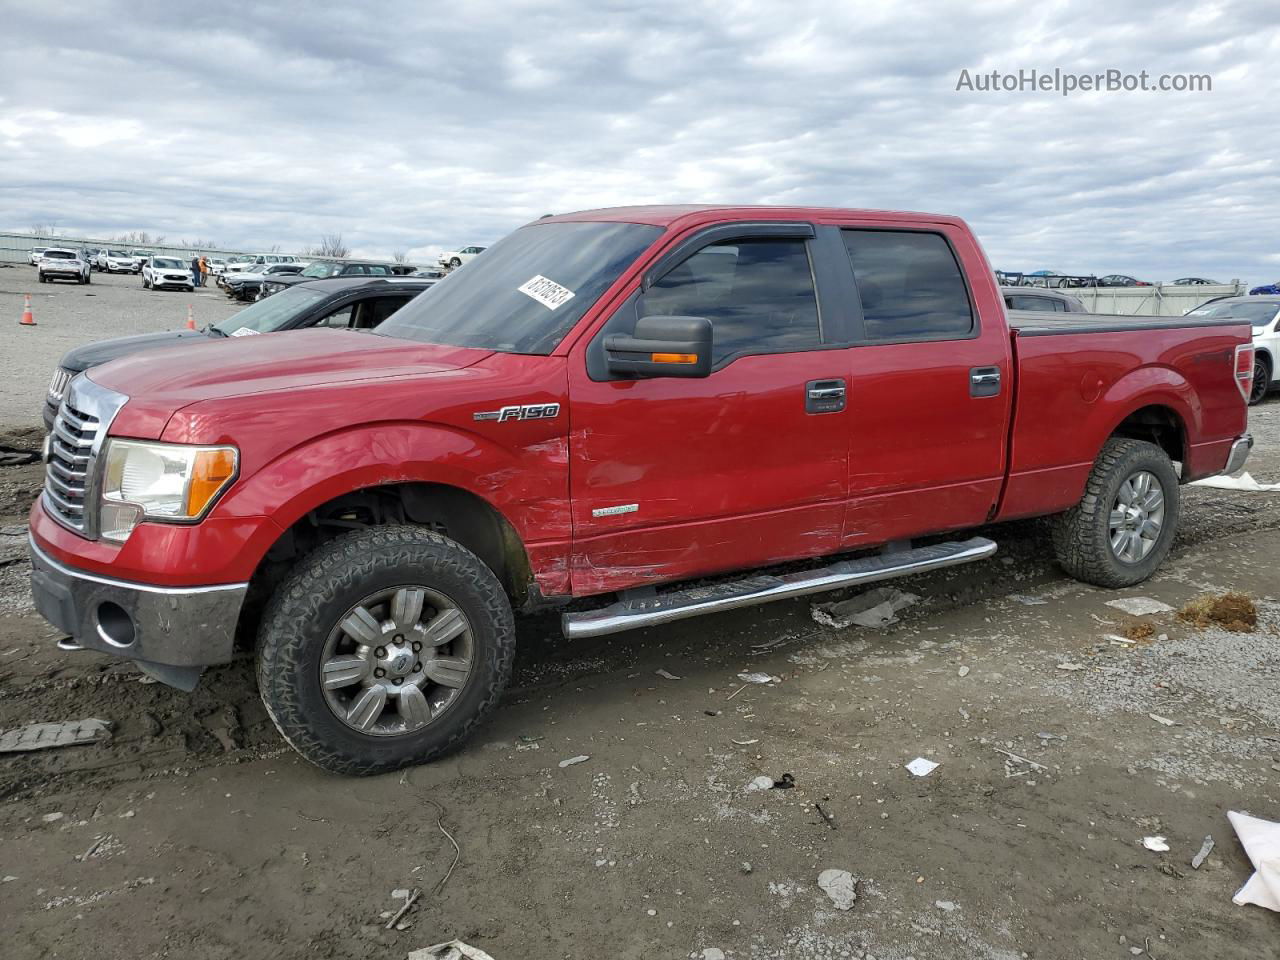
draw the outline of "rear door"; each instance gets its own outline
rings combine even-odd
[[[1012,391],[1011,348],[999,293],[984,256],[967,231],[948,223],[925,229],[917,223],[850,228],[840,230],[861,306],[856,345],[851,349],[849,506],[842,541],[846,548],[981,524],[993,513],[1003,480]]]
[[[575,594],[588,594],[832,552],[839,546],[846,490],[848,417],[843,396],[849,370],[843,312],[821,293],[832,259],[822,254],[810,224],[715,226],[686,241],[649,272],[647,286],[628,297],[570,365],[571,430],[570,473],[574,535],[572,580]],[[606,334],[632,332],[638,316],[701,315],[713,323],[713,371],[706,379],[628,379],[608,374],[602,343]]]

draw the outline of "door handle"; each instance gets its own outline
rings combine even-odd
[[[806,413],[816,414],[841,412],[845,409],[846,397],[846,383],[843,379],[810,380],[805,387],[806,394],[805,405]]]
[[[991,366],[987,367],[975,367],[970,370],[970,396],[977,398],[997,396],[1000,392],[1001,378],[1001,370],[997,367]]]

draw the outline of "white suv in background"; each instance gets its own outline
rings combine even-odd
[[[126,273],[135,272],[135,258],[133,254],[121,249],[104,249],[98,253],[96,263],[99,270],[108,273]]]
[[[141,270],[143,287],[150,289],[159,289],[171,287],[194,291],[194,278],[188,262],[176,257],[164,256],[153,256],[147,260]]]
[[[80,258],[78,251],[65,248],[46,248],[37,262],[38,282],[45,283],[58,279],[72,280],[81,284],[91,282],[91,270],[88,262]]]
[[[469,261],[487,248],[473,245],[464,247],[456,251],[450,251],[443,253],[439,256],[438,261],[442,266],[456,268]]]

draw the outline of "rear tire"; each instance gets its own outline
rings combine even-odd
[[[510,604],[494,573],[469,550],[441,535],[413,526],[371,527],[343,535],[312,552],[277,589],[264,612],[260,630],[257,668],[260,696],[282,736],[308,761],[336,773],[363,775],[381,773],[429,761],[461,744],[496,706],[509,679],[514,655],[514,624]],[[400,665],[396,650],[407,651],[406,634],[419,662]],[[372,692],[377,700],[373,717],[361,716],[360,706]],[[417,596],[416,605],[406,600],[400,609],[394,605],[408,591]],[[416,683],[424,696],[405,697]],[[438,645],[435,638],[447,633],[452,639]]]
[[[1263,402],[1266,398],[1270,389],[1272,374],[1270,364],[1265,356],[1259,354],[1255,358],[1248,405],[1253,406]]]
[[[1053,519],[1052,540],[1057,560],[1064,571],[1075,579],[1102,587],[1115,588],[1130,586],[1148,579],[1168,554],[1176,532],[1180,509],[1178,479],[1169,456],[1156,444],[1132,439],[1112,438],[1107,441],[1093,466],[1081,502]]]

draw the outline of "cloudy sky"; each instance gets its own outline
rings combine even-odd
[[[445,247],[490,241],[542,213],[642,202],[794,203],[938,211],[968,217],[998,268],[1175,278],[1188,275],[1268,281],[1280,278],[1280,46],[1274,0],[1171,5],[1165,2],[780,3],[776,2],[348,3],[52,3],[0,0],[0,229],[50,223],[95,237],[136,230],[248,249],[299,249],[339,231],[358,254],[385,256],[402,249],[420,260]],[[955,89],[962,74],[1058,69],[1080,73],[1211,74],[1212,92],[986,92]]]

